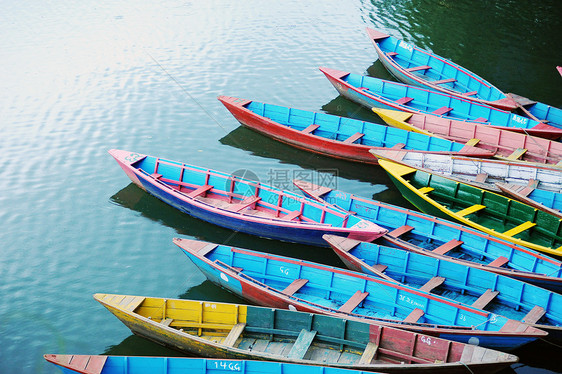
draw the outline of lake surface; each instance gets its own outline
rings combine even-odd
[[[290,179],[303,173],[319,180],[329,180],[342,190],[409,207],[380,167],[356,165],[299,151],[242,128],[215,97],[226,95],[380,122],[376,116],[339,96],[317,67],[322,66],[389,79],[365,33],[365,27],[376,27],[451,59],[485,77],[500,88],[560,107],[562,103],[562,79],[554,67],[562,64],[560,41],[560,1],[399,1],[319,0],[270,2],[258,1],[69,1],[4,2],[0,19],[0,152],[0,296],[0,373],[58,373],[41,358],[44,353],[149,355],[175,355],[179,354],[137,337],[91,297],[98,292],[235,302],[242,301],[208,282],[171,241],[175,237],[196,238],[337,265],[342,265],[330,251],[241,235],[186,216],[133,186],[107,152],[114,147],[226,171],[254,175],[263,182],[289,187]],[[522,361],[505,372],[538,373],[562,371],[559,362],[562,349],[540,342],[516,351]]]

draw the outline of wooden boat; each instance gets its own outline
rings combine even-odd
[[[411,85],[429,88],[433,90],[453,95],[461,96],[466,99],[510,111],[517,108],[517,104],[503,92],[492,84],[472,72],[449,60],[416,46],[377,30],[367,28],[367,33],[374,46],[380,61],[391,74],[398,80]]]
[[[492,157],[494,152],[423,134],[413,134],[406,130],[389,128],[383,125],[321,113],[307,111],[232,97],[220,96],[218,98],[241,124],[274,139],[297,148],[321,154],[327,156],[358,162],[373,164],[378,163],[369,153],[370,149],[382,150],[390,148],[397,148],[405,151],[414,150],[430,153],[457,154],[472,155],[478,157]]]
[[[320,69],[341,95],[369,108],[376,107],[387,109],[401,110],[406,112],[432,115],[440,117],[477,123],[501,129],[525,133],[550,139],[559,139],[562,135],[562,128],[555,127],[533,119],[465,99],[439,92],[395,82],[380,79],[321,67]]]
[[[185,239],[173,240],[210,281],[253,303],[260,305],[336,316],[347,319],[406,329],[414,332],[462,342],[473,342],[484,347],[505,350],[513,349],[546,335],[543,331],[516,321],[413,288],[380,278],[320,264],[233,247]]]
[[[562,66],[557,66],[557,68],[556,66],[557,70],[562,77]]]
[[[494,152],[496,157],[508,160],[518,160],[546,164],[560,164],[562,160],[562,143],[534,136],[477,124],[465,121],[460,121],[429,115],[376,108],[371,109],[384,120],[390,126],[440,137],[453,141],[473,145],[478,148]]]
[[[294,181],[295,185],[309,196],[323,202],[329,203],[363,219],[368,220],[389,230],[389,233],[378,239],[377,243],[388,245],[439,259],[456,262],[467,267],[486,270],[493,273],[510,277],[557,292],[562,293],[562,262],[527,248],[519,246],[483,232],[461,224],[397,206],[302,181]]]
[[[110,153],[133,182],[142,189],[183,212],[208,222],[240,232],[281,240],[314,245],[325,246],[322,235],[327,233],[348,236],[369,241],[387,232],[376,225],[341,212],[341,211],[294,193],[218,171],[123,150],[111,150]]]
[[[374,151],[370,151],[375,157],[385,159],[430,173],[439,175],[449,179],[498,193],[502,193],[533,207],[558,217],[562,219],[562,167],[547,167],[543,165],[539,166],[525,162],[517,162],[460,157],[450,157],[446,155],[426,155],[414,152],[410,152],[406,154],[391,150]]]
[[[441,339],[394,328],[319,314],[255,306],[204,301],[185,300],[106,294],[95,294],[95,298],[136,334],[183,352],[206,357],[263,360],[373,371],[415,373],[430,370],[444,373],[462,371],[468,367],[474,371],[494,370],[517,360],[515,356],[472,345]]]
[[[177,374],[181,373],[216,374],[231,374],[235,372],[242,374],[258,373],[269,374],[324,374],[325,367],[262,361],[195,358],[171,357],[114,356],[48,354],[43,357],[58,367],[65,373],[108,374]],[[335,368],[332,374],[367,374],[367,372]]]
[[[562,295],[512,278],[475,268],[468,267],[457,262],[427,256],[396,248],[339,237],[327,235],[323,237],[349,269],[373,275],[383,276],[416,288],[441,295],[451,299],[518,320],[548,332],[547,339],[557,341],[562,340]]]
[[[420,170],[386,160],[379,159],[380,166],[384,168],[404,197],[423,212],[444,218],[454,220],[510,242],[553,255],[562,255],[562,219],[520,202],[501,195]]]
[[[374,45],[379,59],[389,72],[400,81],[412,85],[422,87],[452,95],[467,100],[493,106],[503,110],[512,111],[517,109],[522,114],[537,121],[544,121],[556,127],[562,127],[562,110],[512,93],[504,93],[483,78],[453,62],[426,50],[421,49],[411,44],[376,30],[367,28],[367,32]]]

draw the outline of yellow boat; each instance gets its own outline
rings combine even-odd
[[[387,172],[393,182],[405,198],[424,213],[456,221],[507,241],[542,252],[552,255],[562,256],[562,219],[516,200],[488,191],[421,170],[380,158],[379,163]]]
[[[318,365],[392,373],[411,373],[425,371],[436,373],[465,373],[467,369],[476,373],[495,372],[517,361],[517,356],[473,345],[441,339],[400,329],[330,316],[287,310],[228,303],[107,294],[95,294],[94,298],[118,318],[134,333],[174,349],[205,357],[262,360]]]

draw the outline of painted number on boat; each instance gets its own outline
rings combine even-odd
[[[528,120],[527,118],[514,114],[512,116],[513,121],[514,121],[520,124],[524,124],[523,125],[527,124]]]
[[[241,371],[241,369],[240,362],[217,361],[216,361],[215,361],[210,365],[216,369],[220,369],[234,371]]]
[[[133,163],[140,159],[142,156],[140,154],[136,153],[132,153],[125,157],[124,156],[124,160],[128,162]]]
[[[412,52],[413,48],[412,46],[407,43],[403,42],[405,41],[400,41],[399,46],[409,51],[410,52]]]
[[[424,309],[424,305],[416,301],[408,296],[401,294],[399,296],[399,300],[408,303],[417,307],[418,307],[423,310]]]
[[[290,271],[291,269],[287,267],[281,266],[279,269],[281,273],[288,276],[290,273]]]
[[[431,346],[435,341],[435,340],[428,336],[421,336],[420,341],[421,339],[421,342],[427,345]]]

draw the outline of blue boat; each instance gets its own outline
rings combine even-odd
[[[263,361],[196,358],[168,357],[118,356],[85,355],[48,354],[43,357],[49,362],[60,368],[63,373],[90,374],[181,374],[193,373],[202,374],[230,374],[234,373],[247,374],[281,374],[372,374],[376,372],[333,368],[326,368],[321,366]],[[497,371],[502,367],[498,365]],[[503,363],[504,368],[508,363]]]
[[[375,150],[399,149],[404,152],[415,150],[423,153],[432,154],[463,155],[479,157],[494,157],[494,152],[428,135],[359,120],[264,103],[232,97],[220,96],[219,99],[241,124],[274,139],[298,148],[328,156],[361,163],[377,164],[376,158],[372,157],[369,152]]]
[[[338,207],[358,217],[372,222],[390,231],[380,239],[379,243],[386,244],[429,256],[454,261],[470,267],[484,269],[491,272],[507,276],[557,292],[562,292],[562,262],[527,248],[522,247],[460,224],[415,211],[385,203],[301,181],[293,181],[305,194]]]
[[[226,173],[165,159],[122,150],[111,150],[110,152],[132,182],[142,189],[179,210],[202,220],[240,232],[278,240],[321,246],[327,246],[322,238],[323,234],[330,233],[370,241],[384,234],[387,231],[370,222],[355,217],[340,210],[297,194]]]
[[[369,274],[383,276],[404,284],[433,293],[498,314],[530,324],[549,333],[547,339],[559,342],[562,338],[562,295],[515,279],[476,268],[472,268],[456,262],[415,253],[396,248],[352,240],[347,238],[326,235],[324,238],[349,269]]]
[[[562,127],[555,127],[530,118],[445,93],[409,85],[322,67],[320,69],[340,94],[348,99],[370,108],[376,107],[386,109],[400,110],[411,113],[419,113],[444,118],[477,123],[501,129],[520,132],[551,139],[559,139],[562,135]]]
[[[546,332],[521,322],[460,303],[388,280],[330,266],[228,246],[185,239],[173,240],[210,281],[253,303],[260,305],[336,316],[381,325],[401,328],[416,332],[465,343],[472,343],[488,348],[503,350],[511,350],[546,336]]]
[[[407,84],[427,88],[456,96],[468,100],[496,107],[500,109],[511,111],[517,109],[524,115],[538,121],[543,121],[556,127],[562,127],[562,109],[558,108],[511,93],[505,93],[481,77],[451,61],[433,53],[377,30],[367,28],[367,32],[374,46],[380,61],[395,78]]]

